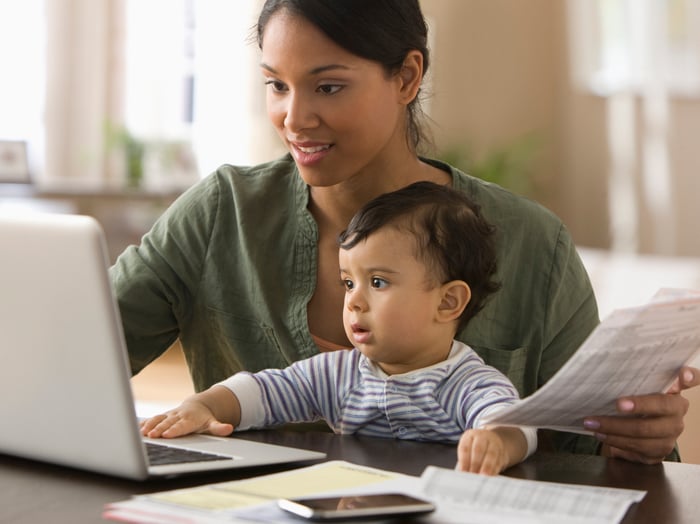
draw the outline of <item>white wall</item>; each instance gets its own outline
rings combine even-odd
[[[460,141],[476,145],[477,153],[503,145],[517,137],[533,131],[545,141],[535,165],[540,183],[539,199],[564,219],[578,243],[596,247],[611,247],[612,237],[608,205],[611,157],[608,127],[609,101],[574,87],[570,82],[566,2],[559,0],[530,0],[524,3],[505,0],[422,0],[423,11],[430,17],[435,30],[433,67],[434,93],[431,102],[431,116],[437,124],[435,137],[441,147]],[[696,145],[700,130],[700,98],[674,97],[669,100],[667,147],[672,205],[660,213],[656,208],[654,191],[645,193],[644,171],[645,109],[641,98],[632,97],[631,141],[636,149],[632,174],[634,178],[631,199],[638,211],[625,219],[636,227],[637,251],[644,253],[700,256],[700,236],[695,232],[700,221],[700,207],[696,204],[700,191],[700,154]]]

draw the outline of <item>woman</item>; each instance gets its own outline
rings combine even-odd
[[[351,347],[342,327],[343,290],[339,277],[337,237],[358,209],[375,196],[422,180],[449,185],[468,194],[498,230],[498,279],[504,285],[484,309],[456,338],[474,348],[486,362],[508,375],[523,397],[532,393],[555,373],[599,322],[593,290],[570,237],[562,223],[545,209],[439,162],[417,156],[423,135],[419,123],[418,93],[429,62],[426,27],[417,0],[363,0],[327,2],[320,0],[267,0],[260,14],[257,31],[269,118],[290,151],[285,157],[257,167],[224,166],[186,192],[160,219],[137,247],[129,247],[111,270],[123,320],[133,372],[137,373],[179,337],[197,390],[204,389],[238,371],[284,366],[317,353]],[[642,417],[591,417],[585,427],[597,432],[597,438],[556,432],[552,440],[556,449],[621,457],[647,463],[659,462],[672,452],[688,403],[679,393],[621,399],[620,411]],[[698,384],[699,370],[687,369],[682,374],[684,388]]]

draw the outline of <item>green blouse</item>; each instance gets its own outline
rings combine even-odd
[[[256,371],[270,367],[280,367],[318,353],[307,326],[307,304],[315,288],[317,267],[317,225],[307,209],[309,192],[289,154],[275,161],[252,167],[224,166],[189,189],[163,215],[137,246],[129,246],[110,270],[121,313],[133,373],[137,373],[180,338],[196,390],[202,390],[240,370]],[[588,277],[571,238],[561,221],[540,205],[436,161],[426,161],[452,174],[453,185],[479,203],[486,218],[497,227],[500,289],[457,338],[474,348],[486,362],[508,375],[523,397],[533,393],[562,366],[599,322],[595,297]],[[557,449],[594,454],[599,444],[588,436],[557,433],[553,443]]]

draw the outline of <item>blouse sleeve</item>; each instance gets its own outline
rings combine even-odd
[[[164,352],[179,336],[180,320],[186,317],[201,278],[203,262],[206,254],[218,203],[218,192],[215,178],[209,177],[191,188],[176,200],[142,239],[140,244],[129,246],[110,269],[110,276],[120,311],[132,373],[135,374]]]

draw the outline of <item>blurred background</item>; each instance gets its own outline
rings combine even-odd
[[[426,153],[536,200],[558,214],[570,229],[592,278],[603,317],[616,307],[645,303],[661,286],[700,289],[700,115],[700,0],[420,0],[431,29],[432,62],[423,93],[423,106],[432,124],[436,148]],[[0,0],[0,212],[41,211],[83,213],[95,216],[106,229],[111,259],[140,237],[181,192],[223,163],[251,165],[285,153],[266,118],[257,47],[250,37],[262,0]],[[165,387],[167,379],[139,375],[134,386],[141,397],[182,397],[177,387],[188,379],[176,354],[171,369],[176,392]],[[685,460],[700,463],[700,391],[687,394],[694,401],[680,448]]]

